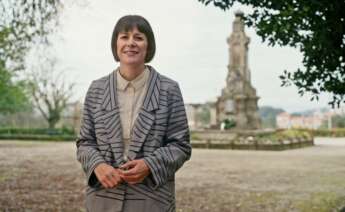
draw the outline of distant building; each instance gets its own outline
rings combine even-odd
[[[196,129],[200,128],[200,123],[198,123],[197,113],[201,110],[201,104],[185,104],[186,112],[187,117],[188,121],[189,128],[192,130],[196,130]]]
[[[281,113],[276,116],[276,120],[277,128],[289,129],[294,128],[299,128],[316,129],[320,128],[322,124],[326,118],[323,114],[318,113],[314,113],[313,115],[308,116],[296,115],[292,115],[286,112],[282,112],[284,113]]]
[[[217,124],[217,117],[215,103],[213,102],[207,102],[209,103],[201,104],[185,104],[186,111],[188,122],[189,127],[192,131],[193,130],[208,128],[213,128],[218,125]]]

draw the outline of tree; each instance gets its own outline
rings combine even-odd
[[[270,106],[263,106],[259,108],[259,112],[262,122],[263,127],[266,128],[276,128],[276,116],[281,113],[286,111],[282,110],[284,109],[278,108],[274,108]]]
[[[26,54],[30,48],[38,43],[49,44],[47,36],[55,27],[58,22],[58,17],[59,11],[62,7],[61,0],[33,0],[29,1],[23,0],[6,0],[4,1],[0,1],[0,65],[1,75],[0,86],[1,90],[0,95],[0,102],[2,106],[0,112],[1,113],[15,112],[24,105],[29,104],[28,99],[26,96],[25,85],[22,80],[17,79],[18,71],[23,70],[25,65],[24,62]]]
[[[253,11],[245,17],[245,22],[248,27],[254,26],[259,36],[271,46],[277,45],[294,47],[299,49],[303,54],[303,67],[291,72],[286,69],[280,77],[282,81],[282,86],[289,86],[293,84],[297,86],[299,95],[307,93],[312,94],[311,101],[318,100],[320,93],[329,93],[334,97],[329,103],[333,107],[345,102],[345,34],[344,30],[345,26],[345,20],[344,16],[345,4],[344,0],[326,1],[290,0],[198,0],[206,5],[212,3],[216,6],[224,10],[228,9],[236,2],[253,7]]]
[[[48,122],[49,128],[54,128],[61,118],[63,112],[66,107],[68,102],[72,96],[75,83],[68,83],[64,77],[63,71],[57,71],[57,59],[46,57],[40,57],[40,64],[33,67],[31,72],[28,77],[29,81],[29,91],[35,106],[40,112],[46,121]]]
[[[343,115],[336,115],[332,117],[332,124],[334,128],[345,128],[345,116]]]
[[[211,117],[210,113],[209,106],[205,105],[201,105],[201,108],[198,110],[197,119],[198,122],[202,123],[203,126],[206,126],[210,124],[210,115]]]
[[[5,0],[7,1],[0,1],[0,60],[5,62],[5,67],[10,71],[20,70],[24,68],[24,59],[27,52],[34,43],[48,43],[47,35],[54,30],[58,22],[58,17],[59,11],[62,7],[61,0],[33,0],[29,1],[25,0]]]
[[[25,87],[25,82],[23,81],[18,81],[15,83],[11,82],[11,74],[4,69],[4,65],[2,61],[0,61],[0,114],[15,113],[13,112],[19,111],[23,111],[30,108],[29,107],[28,103],[27,105],[28,99],[25,93],[23,92]]]

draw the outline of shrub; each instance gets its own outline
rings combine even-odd
[[[76,138],[76,136],[68,135],[24,135],[16,134],[18,135],[10,134],[0,134],[0,139],[11,140],[31,140],[50,141],[74,141]]]
[[[9,135],[75,135],[74,130],[69,128],[58,128],[54,129],[44,128],[0,128],[0,135],[4,135],[2,134]]]
[[[76,136],[73,129],[68,128],[64,127],[64,128],[51,129],[47,128],[0,128],[0,139],[4,139],[29,140],[41,140],[54,141],[63,140],[61,141],[75,140]]]

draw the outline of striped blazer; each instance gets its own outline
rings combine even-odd
[[[77,159],[81,164],[87,178],[86,201],[86,207],[89,212],[117,211],[152,212],[175,211],[175,182],[174,177],[175,173],[191,156],[190,138],[183,98],[178,83],[156,72],[152,67],[148,66],[150,70],[150,75],[148,81],[147,91],[132,130],[132,139],[130,143],[128,154],[128,159],[137,159],[142,158],[150,168],[151,173],[142,183],[131,185],[123,183],[115,188],[107,189],[103,188],[97,179],[93,171],[98,164],[105,162],[117,168],[124,163],[123,154],[124,145],[122,138],[122,133],[116,89],[116,75],[115,71],[109,75],[94,81],[89,88],[84,103],[83,115],[80,132],[76,142],[77,146]]]

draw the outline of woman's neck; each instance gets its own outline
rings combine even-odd
[[[120,73],[122,77],[128,81],[132,81],[133,80],[143,72],[145,68],[145,64],[140,65],[136,66],[131,66],[120,64]]]

